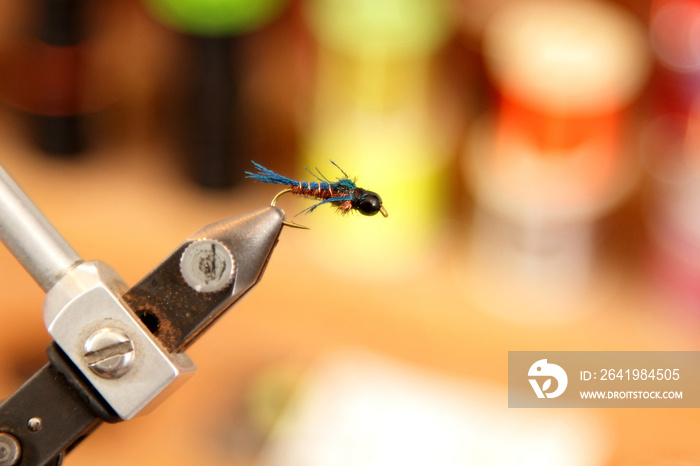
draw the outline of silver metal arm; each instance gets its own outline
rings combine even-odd
[[[83,260],[80,257],[4,169],[0,166],[0,239],[44,291],[48,291],[67,271]]]

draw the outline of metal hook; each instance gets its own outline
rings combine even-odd
[[[278,199],[284,194],[292,191],[291,187],[287,189],[283,190],[276,195],[275,196],[272,200],[270,205],[275,206]],[[293,228],[304,229],[309,229],[308,227],[292,222],[286,221],[286,220],[282,222],[282,224]]]

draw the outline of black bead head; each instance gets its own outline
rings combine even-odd
[[[357,187],[353,195],[352,204],[353,209],[357,210],[362,214],[368,216],[376,215],[382,209],[382,201],[380,196],[374,192],[365,190]]]

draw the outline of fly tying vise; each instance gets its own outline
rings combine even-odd
[[[261,182],[285,185],[290,187],[282,191],[275,196],[270,204],[274,206],[278,198],[282,195],[289,192],[296,195],[310,199],[320,200],[321,201],[302,211],[306,213],[311,212],[323,204],[329,204],[335,207],[343,214],[353,210],[359,211],[363,215],[372,216],[380,213],[385,217],[389,216],[382,204],[381,198],[377,193],[358,187],[336,163],[332,161],[330,162],[342,172],[343,177],[334,182],[329,181],[317,168],[318,176],[307,169],[311,175],[317,178],[318,182],[297,181],[281,175],[255,162],[252,162],[258,172],[246,172],[247,177]],[[286,225],[301,228],[307,228],[295,223],[285,222]]]

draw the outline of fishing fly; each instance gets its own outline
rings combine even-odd
[[[355,180],[351,179],[335,162],[331,161],[334,166],[339,169],[343,176],[337,178],[335,182],[328,179],[316,168],[318,175],[307,169],[310,174],[319,181],[297,181],[279,174],[255,162],[252,162],[257,170],[256,172],[246,172],[247,177],[263,182],[290,186],[289,188],[279,193],[273,200],[273,204],[283,194],[289,192],[301,197],[321,201],[302,211],[308,213],[313,211],[318,207],[325,204],[329,204],[337,208],[340,213],[344,214],[354,210],[364,215],[371,216],[381,213],[385,217],[389,216],[382,204],[382,199],[377,193],[358,187]]]

